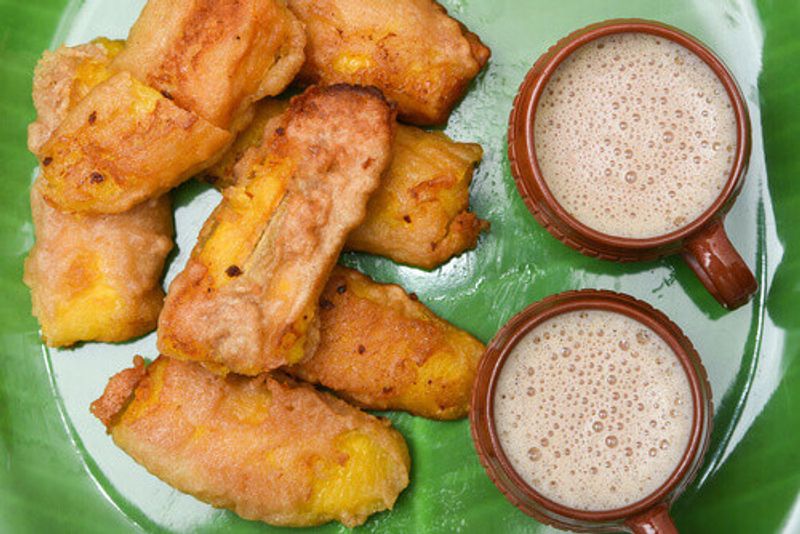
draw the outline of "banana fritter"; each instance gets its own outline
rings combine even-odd
[[[377,86],[391,100],[397,103],[400,119],[420,125],[444,124],[456,102],[464,95],[469,84],[488,61],[491,52],[478,37],[448,15],[444,8],[432,0],[289,0],[288,6],[306,26],[308,41],[306,52],[307,58],[299,77],[309,83],[346,83]]]
[[[303,63],[305,36],[302,25],[281,0],[193,0],[177,3],[170,0],[149,0],[135,24],[123,49],[114,57],[109,69],[114,75],[98,84],[68,112],[48,141],[41,147],[43,172],[42,191],[48,201],[63,211],[94,213],[120,213],[141,202],[159,196],[215,162],[233,138],[233,133],[245,127],[252,117],[252,103],[265,96],[277,94],[289,84]]]
[[[385,256],[400,263],[431,269],[476,246],[480,233],[490,225],[469,211],[469,189],[475,166],[480,162],[483,152],[479,144],[455,142],[440,132],[426,132],[417,128],[400,125],[398,129],[393,148],[393,161],[376,194],[372,196],[367,208],[367,217],[348,237],[345,249]]]
[[[48,346],[68,346],[80,341],[120,342],[146,334],[155,328],[164,297],[160,282],[166,256],[172,248],[172,213],[169,198],[163,197],[145,202],[122,214],[99,216],[63,213],[47,204],[35,184],[30,194],[36,241],[25,263],[24,281],[31,289],[33,313],[40,322],[43,339]]]
[[[336,520],[351,528],[364,522],[370,514],[391,508],[400,492],[407,486],[410,462],[407,447],[401,435],[385,420],[372,417],[327,394],[316,391],[312,387],[264,374],[250,378],[233,375],[219,377],[197,364],[160,357],[146,368],[141,357],[135,358],[135,366],[112,377],[102,397],[92,404],[92,412],[105,424],[115,443],[147,470],[170,485],[216,507],[231,509],[241,517],[284,526],[313,526]]]
[[[287,8],[284,0],[186,0],[178,3],[173,0],[149,0],[129,33],[126,49],[114,60],[113,68],[130,72],[141,81],[174,99],[177,105],[191,111],[220,128],[235,130],[252,103],[264,97],[277,95],[292,81],[303,63],[306,38],[303,26]]]
[[[364,408],[384,410],[401,410],[433,419],[456,419],[467,415],[471,390],[478,362],[485,347],[472,336],[441,319],[397,285],[380,284],[353,270],[337,266],[329,280],[321,299],[320,312],[320,343],[314,355],[306,361],[288,368],[288,372],[306,381],[320,384]]]
[[[164,355],[186,360],[194,360],[249,376],[299,361],[312,352],[318,340],[316,313],[317,300],[350,231],[363,220],[369,195],[377,188],[381,175],[389,163],[394,125],[394,112],[377,91],[342,85],[323,88],[312,87],[293,101],[266,143],[266,154],[235,186],[224,189],[223,200],[203,227],[196,247],[183,272],[171,283],[158,328],[158,348]]]
[[[233,140],[230,133],[177,106],[162,94],[138,81],[126,72],[121,72],[96,86],[70,110],[50,138],[40,149],[40,161],[42,168],[42,191],[47,200],[62,211],[95,213],[121,213],[148,199],[162,195],[202,169]]]

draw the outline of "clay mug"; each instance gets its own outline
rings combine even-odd
[[[709,442],[712,423],[711,391],[705,370],[695,349],[679,327],[663,314],[645,303],[623,294],[608,291],[582,290],[557,294],[533,304],[512,318],[497,334],[488,346],[479,364],[471,402],[470,420],[472,436],[480,461],[493,482],[512,503],[525,513],[544,523],[567,530],[586,532],[614,532],[625,530],[638,534],[667,534],[678,532],[669,516],[669,507],[696,476]],[[678,358],[687,378],[693,403],[692,424],[687,445],[674,471],[654,492],[623,508],[599,511],[572,509],[546,498],[525,482],[515,470],[504,452],[494,420],[495,392],[500,372],[514,347],[537,326],[561,314],[585,310],[601,310],[623,314],[648,327],[666,342]]]
[[[625,262],[649,260],[680,253],[711,294],[726,308],[733,309],[745,304],[757,290],[757,283],[749,268],[730,242],[725,232],[723,220],[741,189],[751,149],[749,116],[745,102],[734,78],[719,58],[698,40],[678,29],[658,22],[635,19],[616,19],[594,24],[574,32],[561,40],[537,60],[519,88],[509,120],[508,140],[510,165],[518,190],[532,214],[551,234],[569,246],[587,255],[608,260]],[[718,77],[726,91],[736,118],[737,142],[728,180],[713,204],[698,218],[676,231],[651,238],[637,239],[610,236],[599,232],[581,223],[563,209],[549,189],[538,162],[534,142],[534,122],[540,98],[550,78],[562,62],[580,47],[601,37],[627,32],[652,34],[675,42],[692,52],[707,64]]]

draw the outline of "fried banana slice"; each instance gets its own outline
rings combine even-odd
[[[40,322],[44,342],[49,346],[68,346],[80,341],[119,342],[143,335],[155,328],[164,297],[160,282],[166,256],[172,248],[172,213],[169,198],[165,197],[148,201],[123,214],[102,216],[63,213],[47,204],[35,184],[30,194],[36,241],[25,262],[24,281],[31,290],[33,313]]]
[[[238,184],[223,191],[223,200],[203,227],[197,244],[185,268],[171,284],[158,327],[158,349],[167,356],[213,364],[218,370],[253,375],[301,360],[313,351],[317,343],[316,312],[317,300],[349,232],[364,219],[368,196],[376,189],[390,158],[395,112],[377,91],[342,85],[323,88],[312,87],[294,100],[267,142],[265,155]]]
[[[457,21],[448,16],[444,8],[432,0],[289,0],[288,5],[306,26],[308,41],[306,52],[307,59],[299,76],[308,83],[346,83],[377,86],[391,100],[397,103],[400,120],[420,125],[442,124],[446,121],[453,107],[466,91],[470,82],[488,61],[491,52],[478,38]]]
[[[113,68],[130,72],[138,79],[175,99],[177,105],[191,111],[220,128],[237,130],[236,123],[253,102],[266,96],[277,95],[292,81],[304,62],[305,32],[303,26],[287,8],[284,0],[189,0],[178,2],[171,0],[149,0],[129,33],[127,47],[113,62]]]
[[[108,66],[124,46],[125,42],[99,38],[88,43],[72,47],[63,46],[53,52],[45,51],[34,70],[33,91],[33,99],[37,114],[37,120],[28,126],[28,147],[31,152],[38,155],[42,145],[46,142],[70,109],[83,99],[93,87],[110,77],[112,73]]]
[[[24,281],[31,288],[33,313],[40,321],[44,341],[50,346],[68,346],[80,341],[124,341],[144,334],[154,329],[165,297],[160,282],[166,257],[173,245],[172,212],[168,195],[149,201],[121,214],[97,216],[62,213],[45,202],[40,192],[38,179],[31,192],[31,204],[36,241],[25,263]],[[34,154],[47,140],[69,110],[95,86],[110,76],[107,65],[122,45],[118,42],[101,39],[91,43],[45,53],[34,73],[33,96],[38,118],[29,128],[29,147]]]
[[[232,139],[232,135],[188,111],[181,109],[157,91],[142,84],[125,71],[97,85],[89,94],[69,111],[57,129],[39,151],[43,173],[42,192],[48,201],[63,211],[99,214],[123,212],[148,199],[162,195],[205,167]]]
[[[385,256],[400,263],[431,269],[476,246],[480,233],[489,227],[488,223],[469,211],[469,188],[475,167],[482,159],[482,148],[479,144],[454,142],[441,132],[426,132],[417,128],[400,125],[393,146],[393,161],[378,191],[370,199],[365,220],[348,237],[345,249]]]
[[[313,526],[336,520],[351,528],[363,523],[369,515],[390,508],[409,481],[410,457],[403,437],[385,420],[372,417],[327,394],[316,391],[312,387],[264,374],[250,378],[233,375],[221,378],[196,364],[161,357],[145,368],[141,356],[134,360],[135,366],[112,377],[102,397],[93,403],[90,410],[105,424],[115,443],[148,471],[170,485],[216,507],[230,509],[243,518],[284,526]]]
[[[411,126],[398,125],[392,151],[393,159],[378,188],[368,203],[366,219],[349,235],[345,248],[388,257],[399,263],[431,269],[476,246],[480,233],[490,226],[469,211],[469,188],[475,166],[481,161],[482,149],[479,144],[455,142],[440,132],[427,132]],[[277,125],[273,124],[288,105],[280,100],[267,100],[257,104],[253,123],[243,131],[217,164],[208,170],[203,179],[222,189],[233,184],[250,169],[263,150],[264,137],[272,133]]]
[[[441,319],[397,285],[380,284],[353,270],[337,266],[329,280],[320,302],[320,343],[314,355],[302,363],[287,368],[287,372],[305,381],[322,385],[364,408],[382,410],[401,410],[433,419],[457,419],[467,415],[471,390],[478,362],[484,350],[484,345],[470,335]]]

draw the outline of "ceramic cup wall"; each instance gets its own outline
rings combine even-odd
[[[741,189],[750,153],[750,125],[746,104],[734,79],[726,67],[708,48],[684,32],[661,23],[634,19],[619,19],[595,24],[574,32],[557,43],[536,62],[519,88],[510,117],[508,136],[510,165],[519,191],[531,213],[557,239],[587,255],[614,261],[643,261],[680,253],[711,294],[726,308],[733,309],[746,303],[757,290],[757,283],[749,268],[730,242],[724,230],[723,220]],[[716,200],[700,217],[674,232],[647,239],[622,238],[603,234],[579,222],[560,205],[550,190],[540,168],[535,150],[534,133],[535,118],[540,98],[551,76],[566,58],[580,47],[601,37],[627,32],[652,34],[672,41],[691,51],[706,63],[718,77],[727,92],[736,118],[737,142],[729,178]]]
[[[712,414],[711,391],[705,370],[692,344],[679,328],[663,314],[645,303],[629,296],[608,291],[582,290],[558,294],[533,304],[512,318],[491,341],[479,365],[472,396],[470,419],[472,435],[480,460],[493,482],[514,505],[537,520],[561,528],[575,531],[612,532],[627,529],[636,533],[649,534],[677,532],[669,516],[669,507],[698,473],[710,437]],[[581,310],[601,310],[623,314],[643,324],[660,336],[677,356],[688,380],[693,403],[693,418],[688,444],[675,470],[658,489],[635,503],[620,509],[592,512],[568,508],[546,498],[529,486],[515,470],[503,450],[494,420],[495,389],[503,366],[516,344],[537,326],[561,314]]]

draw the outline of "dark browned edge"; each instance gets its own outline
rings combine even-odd
[[[496,486],[520,510],[542,522],[561,528],[577,531],[609,532],[619,530],[627,520],[640,515],[660,505],[669,506],[691,482],[698,472],[710,438],[712,413],[711,390],[705,369],[691,342],[669,318],[646,303],[624,294],[601,290],[567,291],[548,297],[529,306],[504,325],[488,346],[479,364],[472,393],[470,419],[472,437],[481,463]],[[692,432],[685,452],[675,471],[656,491],[640,501],[623,508],[600,512],[589,512],[565,507],[544,497],[532,488],[516,473],[501,447],[493,421],[495,384],[506,359],[516,344],[537,325],[557,315],[583,309],[597,309],[622,313],[644,324],[658,334],[678,356],[688,379],[694,404]]]
[[[508,152],[511,168],[519,193],[536,220],[556,238],[586,255],[614,261],[628,262],[654,259],[679,252],[689,238],[727,213],[741,190],[750,154],[751,142],[749,114],[742,94],[735,80],[723,62],[707,47],[695,38],[679,29],[659,22],[640,19],[614,19],[590,25],[574,32],[559,41],[537,60],[522,83],[516,96],[509,120],[508,139]],[[668,39],[688,49],[702,59],[716,74],[725,88],[731,102],[737,120],[737,145],[735,158],[728,181],[715,202],[697,219],[681,229],[655,238],[633,239],[602,234],[581,223],[566,212],[548,189],[535,156],[534,127],[535,114],[542,91],[557,68],[576,49],[598,38],[617,33],[646,33]]]

